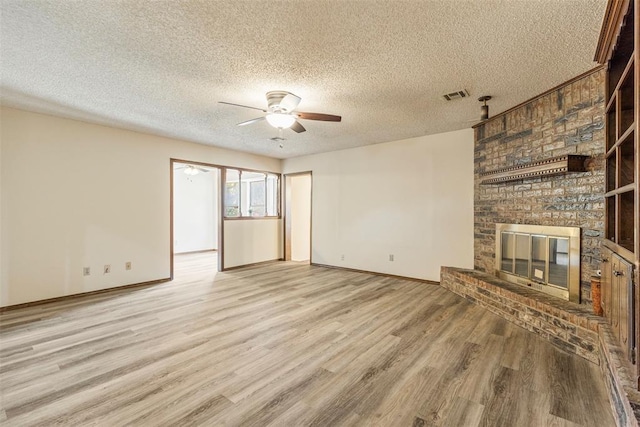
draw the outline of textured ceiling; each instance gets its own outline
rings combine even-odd
[[[593,57],[607,0],[531,0],[349,1],[345,0],[281,1],[228,1],[2,0],[0,17],[1,101],[5,105],[281,158],[285,158],[468,128],[479,115],[479,95],[493,95],[491,114],[505,110],[594,67]],[[283,149],[269,139],[278,135],[265,121],[237,128],[236,123],[260,116],[258,111],[218,104],[219,100],[266,108],[265,92],[285,89],[303,98],[297,110],[342,115],[342,123],[302,121],[308,132],[298,134],[285,129]],[[472,97],[446,102],[440,95],[465,88]]]

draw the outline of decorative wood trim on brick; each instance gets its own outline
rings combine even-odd
[[[481,179],[481,184],[489,184],[519,180],[529,178],[564,174],[570,172],[586,172],[585,162],[590,156],[574,155],[564,155],[530,163],[507,167],[491,171],[480,173]]]
[[[617,343],[608,324],[604,318],[595,315],[585,306],[558,299],[525,287],[513,284],[483,272],[449,267],[441,267],[441,286],[525,329],[538,334],[560,349],[578,355],[600,366],[617,426],[638,427],[640,416],[640,393],[634,389],[633,370],[626,360],[622,350]]]

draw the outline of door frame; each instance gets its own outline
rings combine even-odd
[[[290,179],[293,177],[305,175],[309,175],[310,179],[310,212],[309,221],[310,227],[309,234],[309,263],[313,265],[313,219],[313,172],[310,170],[300,172],[283,174],[284,204],[283,223],[284,221],[283,232],[283,253],[285,261],[291,261],[291,190]]]
[[[170,280],[174,280],[174,211],[173,207],[174,203],[174,163],[189,164],[208,167],[216,169],[218,173],[218,200],[217,217],[218,238],[217,261],[217,271],[221,272],[224,267],[223,265],[224,231],[222,214],[223,204],[222,183],[224,166],[197,161],[192,161],[181,159],[170,158],[170,246],[169,250],[170,258]]]

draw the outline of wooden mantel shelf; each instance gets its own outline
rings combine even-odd
[[[590,156],[576,155],[566,155],[520,165],[503,168],[492,171],[480,173],[481,180],[481,184],[491,184],[544,176],[563,174],[570,172],[586,172],[585,162]]]

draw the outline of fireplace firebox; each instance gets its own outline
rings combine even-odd
[[[545,293],[567,300],[580,303],[580,228],[574,227],[541,226],[517,224],[505,224],[497,223],[496,228],[496,251],[495,264],[496,274],[501,278],[517,284],[524,285]]]

